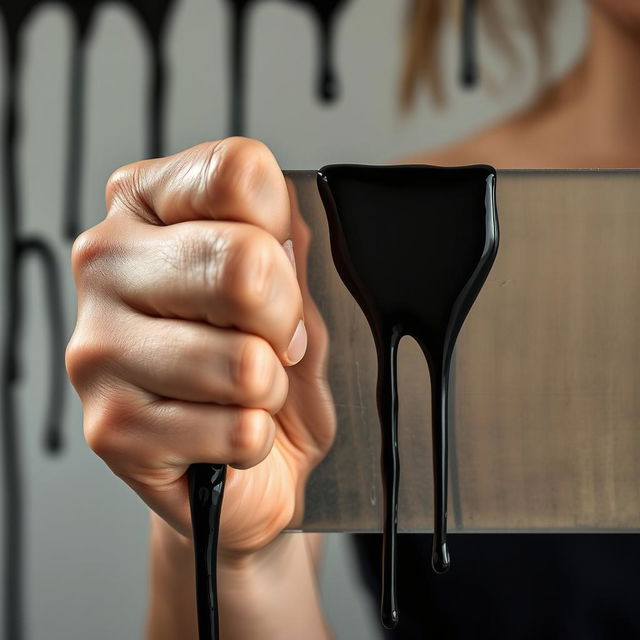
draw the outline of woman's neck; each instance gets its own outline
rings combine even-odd
[[[565,97],[568,111],[575,120],[577,126],[581,126],[588,134],[594,146],[618,149],[622,152],[633,151],[637,154],[640,150],[640,28],[634,30],[611,16],[608,12],[592,7],[590,11],[590,36],[586,53],[581,62],[562,84],[560,91]]]
[[[533,105],[507,119],[453,146],[414,156],[414,161],[448,165],[488,163],[500,168],[539,168],[640,167],[640,27],[633,33],[627,25],[615,22],[607,12],[591,7],[589,17],[589,44],[579,63]]]

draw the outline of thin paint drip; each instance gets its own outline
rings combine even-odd
[[[95,6],[87,2],[82,3],[76,2],[74,6],[73,17],[73,38],[71,58],[71,67],[69,83],[69,114],[67,136],[67,143],[64,214],[65,218],[64,234],[67,239],[72,241],[80,234],[80,197],[84,166],[83,155],[85,73],[87,44],[92,25]]]
[[[164,53],[166,34],[170,16],[176,4],[176,0],[118,0],[118,2],[128,5],[139,18],[139,22],[146,36],[149,50],[151,75],[148,91],[149,128],[147,133],[148,157],[160,157],[164,146],[163,135],[163,126],[166,98],[167,76],[167,67]]]
[[[333,165],[322,168],[318,175],[318,185],[327,214],[333,259],[338,273],[366,316],[373,334],[378,358],[377,402],[382,434],[381,466],[384,492],[381,617],[384,625],[390,629],[398,623],[395,574],[399,477],[398,429],[397,352],[400,339],[406,334],[414,337],[423,351],[429,368],[431,385],[434,494],[434,528],[432,567],[438,573],[449,569],[450,561],[446,538],[447,524],[448,389],[451,358],[458,333],[493,264],[498,246],[498,225],[495,204],[495,169],[484,165],[450,168],[423,166],[374,167],[357,165]]]
[[[243,135],[246,127],[246,81],[246,36],[248,15],[251,5],[258,0],[227,0],[229,4],[231,27],[231,36],[229,48],[231,63],[230,116],[229,135]],[[338,82],[333,60],[335,20],[338,11],[349,0],[289,0],[290,2],[308,6],[315,20],[317,28],[319,48],[319,61],[316,84],[316,94],[322,102],[331,102],[336,98],[339,92]]]
[[[463,0],[461,38],[461,57],[460,80],[463,87],[470,88],[474,87],[477,83],[478,77],[478,73],[476,55],[476,17],[477,9],[476,0]]]
[[[219,621],[217,599],[217,546],[220,516],[222,507],[227,465],[195,464],[190,466],[188,473],[190,502],[195,558],[197,609],[199,640],[217,640],[219,636]]]

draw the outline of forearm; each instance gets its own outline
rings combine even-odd
[[[198,640],[196,613],[194,557],[191,542],[183,538],[155,514],[151,511],[150,546],[150,570],[149,601],[145,636],[146,640]]]
[[[304,638],[310,640],[325,640],[331,636],[324,621],[311,554],[302,534],[282,534],[267,547],[249,558],[234,561],[218,559],[218,597],[221,639],[246,639],[284,640]],[[147,640],[197,640],[197,630],[194,585],[193,551],[190,545],[155,515],[152,519],[151,542],[151,571],[150,602],[146,636]]]

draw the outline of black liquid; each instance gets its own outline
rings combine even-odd
[[[79,218],[80,189],[82,182],[84,162],[83,163],[84,105],[86,52],[94,14],[95,3],[78,1],[73,4],[73,38],[71,58],[71,68],[69,84],[69,112],[67,136],[67,159],[65,186],[65,204],[64,208],[65,224],[64,232],[67,239],[73,241],[80,232]]]
[[[67,239],[72,240],[80,233],[79,212],[80,189],[83,164],[84,104],[85,66],[87,45],[96,11],[102,5],[108,4],[109,0],[59,0],[60,4],[65,5],[71,15],[73,35],[69,89],[69,122],[67,138],[67,158],[64,212],[64,234]],[[149,113],[148,145],[147,154],[150,158],[162,155],[162,132],[166,87],[166,67],[164,57],[164,40],[169,17],[176,0],[118,0],[118,3],[127,5],[137,18],[148,44],[151,68],[148,103]],[[45,0],[21,0],[12,2],[6,1],[0,5],[0,11],[6,28],[7,48],[7,62],[17,68],[21,59],[12,59],[12,53],[19,54],[23,32],[34,10],[43,4]]]
[[[163,124],[166,94],[167,74],[164,51],[166,33],[171,13],[177,0],[117,0],[129,6],[138,19],[146,38],[150,57],[151,75],[149,86],[148,107],[150,116],[147,136],[149,157],[158,157],[162,155],[163,143]]]
[[[0,387],[2,419],[2,461],[5,534],[3,544],[4,592],[4,638],[22,640],[24,636],[22,579],[24,526],[22,477],[20,471],[19,427],[15,395],[16,387],[22,376],[17,349],[24,312],[20,288],[21,267],[32,255],[41,265],[50,326],[50,384],[44,436],[45,450],[54,454],[62,449],[62,416],[64,408],[64,354],[65,336],[61,281],[54,251],[44,240],[36,236],[25,237],[20,232],[22,205],[20,196],[19,155],[20,115],[19,110],[24,33],[35,10],[43,4],[44,0],[5,0],[0,3],[0,18],[4,27],[4,59],[6,80],[3,110],[3,140],[4,204],[3,255],[6,261],[5,276],[6,299],[1,308],[9,310],[4,330]],[[66,238],[72,241],[80,232],[79,200],[82,171],[85,60],[87,44],[95,11],[105,0],[59,0],[71,13],[73,34],[69,94],[69,120],[63,231]],[[162,45],[168,14],[175,0],[118,0],[130,6],[139,19],[148,40],[151,56],[149,155],[161,155],[162,139],[161,135],[165,81]]]
[[[219,636],[219,624],[217,600],[217,545],[220,517],[224,493],[224,487],[227,465],[207,464],[193,464],[188,470],[189,490],[195,557],[197,611],[199,640],[217,640]]]
[[[245,119],[246,33],[249,8],[257,0],[227,0],[230,6],[231,32],[230,46],[231,68],[230,118],[229,135],[243,135],[245,131]],[[335,21],[338,10],[349,0],[288,0],[292,2],[308,6],[316,21],[319,43],[319,63],[316,88],[316,93],[320,100],[327,102],[335,99],[338,93],[338,84],[333,62],[333,37]]]
[[[35,236],[26,237],[20,233],[19,224],[22,208],[19,190],[18,169],[18,145],[20,128],[19,95],[22,64],[22,30],[36,2],[25,1],[0,3],[0,16],[5,27],[4,40],[5,87],[3,101],[2,152],[4,222],[1,254],[5,261],[4,278],[5,299],[0,308],[7,310],[2,342],[2,369],[0,383],[0,395],[2,426],[2,466],[4,501],[3,579],[4,583],[4,638],[23,640],[23,544],[25,537],[23,502],[23,481],[20,469],[21,450],[18,435],[21,430],[18,420],[16,401],[16,388],[22,376],[18,352],[23,314],[23,302],[19,291],[21,268],[27,258],[33,256],[41,264],[47,305],[50,317],[50,385],[44,433],[44,449],[53,454],[62,448],[61,432],[64,395],[64,349],[65,337],[60,280],[54,252],[44,240]]]
[[[476,13],[477,11],[476,0],[463,0],[462,24],[461,35],[461,64],[460,79],[463,86],[469,88],[473,87],[477,84],[478,74],[476,58]]]
[[[431,383],[434,493],[434,527],[432,566],[437,573],[447,571],[450,561],[446,540],[447,520],[447,412],[450,363],[457,335],[492,266],[498,247],[498,225],[495,204],[495,169],[484,165],[450,168],[424,166],[382,167],[350,165],[331,165],[319,170],[318,185],[328,217],[333,259],[339,275],[365,314],[374,336],[378,359],[377,401],[382,433],[382,468],[385,506],[384,523],[381,616],[384,626],[392,629],[398,622],[395,573],[399,474],[396,362],[399,341],[405,334],[414,337],[422,349],[428,364]]]

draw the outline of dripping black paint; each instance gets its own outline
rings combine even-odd
[[[191,465],[188,476],[189,482],[189,491],[195,559],[198,631],[200,640],[217,640],[219,636],[219,627],[217,597],[217,543],[227,465],[205,464],[200,463]]]
[[[476,56],[476,16],[477,8],[476,4],[477,0],[463,0],[462,20],[461,31],[461,42],[460,46],[461,50],[460,81],[463,87],[472,88],[477,84],[478,74]]]
[[[0,17],[4,25],[6,82],[3,111],[3,152],[5,228],[4,232],[6,304],[2,307],[9,310],[3,337],[2,377],[0,381],[3,445],[4,520],[6,528],[3,550],[4,586],[4,636],[13,640],[22,640],[24,636],[22,579],[24,524],[22,478],[18,467],[21,454],[17,435],[19,431],[15,393],[22,374],[17,350],[23,315],[23,305],[19,289],[20,270],[25,259],[32,255],[40,261],[45,282],[44,294],[50,315],[50,388],[44,439],[45,449],[53,454],[62,448],[61,428],[64,394],[64,355],[65,333],[60,278],[54,251],[42,238],[35,236],[24,237],[20,233],[22,206],[19,190],[20,181],[17,173],[20,129],[19,98],[21,82],[23,35],[30,18],[45,0],[3,0],[0,4]],[[63,233],[68,240],[72,240],[80,233],[79,210],[79,188],[82,176],[82,138],[85,53],[93,17],[98,4],[107,0],[58,0],[69,9],[72,19],[73,36],[69,101],[70,115],[69,119]],[[175,0],[118,0],[131,6],[140,19],[150,44],[153,68],[150,97],[149,155],[160,155],[165,75],[162,51],[162,44],[168,13]]]
[[[45,286],[45,295],[50,316],[50,393],[46,416],[44,448],[53,454],[62,447],[61,431],[64,391],[62,384],[65,377],[63,369],[64,321],[61,300],[60,280],[53,250],[44,240],[36,236],[24,237],[19,230],[21,203],[19,191],[17,146],[20,127],[18,99],[22,58],[21,53],[21,30],[36,2],[22,1],[0,3],[0,12],[5,29],[5,74],[6,82],[3,110],[3,138],[4,212],[5,220],[3,249],[6,298],[2,308],[7,310],[2,347],[2,371],[0,383],[3,447],[2,471],[4,492],[4,519],[5,526],[3,550],[4,590],[4,637],[19,640],[23,640],[23,591],[22,574],[24,530],[23,489],[19,463],[21,455],[18,436],[20,430],[17,419],[16,388],[22,374],[17,348],[19,343],[23,304],[19,289],[20,269],[25,259],[31,254],[41,263]]]
[[[151,71],[148,100],[149,121],[147,135],[147,157],[157,157],[162,155],[163,141],[163,130],[167,77],[164,49],[168,21],[176,0],[57,0],[67,6],[73,18],[74,28],[69,94],[70,122],[68,130],[67,173],[66,183],[65,230],[66,237],[72,241],[80,232],[79,215],[79,184],[81,183],[83,118],[84,114],[83,103],[86,48],[93,18],[99,6],[111,3],[117,3],[127,5],[137,18],[148,45]]]
[[[413,335],[423,352],[429,367],[431,385],[434,490],[434,538],[432,564],[436,572],[447,571],[450,562],[446,539],[447,523],[447,418],[450,363],[457,335],[492,266],[498,248],[498,227],[495,203],[495,169],[484,165],[450,168],[423,166],[372,167],[355,165],[332,165],[319,170],[318,184],[329,222],[332,255],[339,275],[364,312],[373,333],[378,357],[377,401],[382,433],[382,467],[385,502],[383,546],[381,615],[384,626],[393,628],[398,622],[395,576],[397,506],[399,483],[398,426],[398,403],[396,373],[397,349],[403,335]]]
[[[231,59],[230,124],[229,130],[231,135],[243,135],[245,130],[245,105],[246,47],[245,40],[249,7],[257,0],[227,0],[230,9],[231,25],[230,55]],[[338,92],[338,84],[333,61],[333,38],[336,14],[348,0],[288,0],[291,2],[308,6],[316,21],[319,45],[319,62],[316,93],[321,100],[327,102],[334,99]]]

